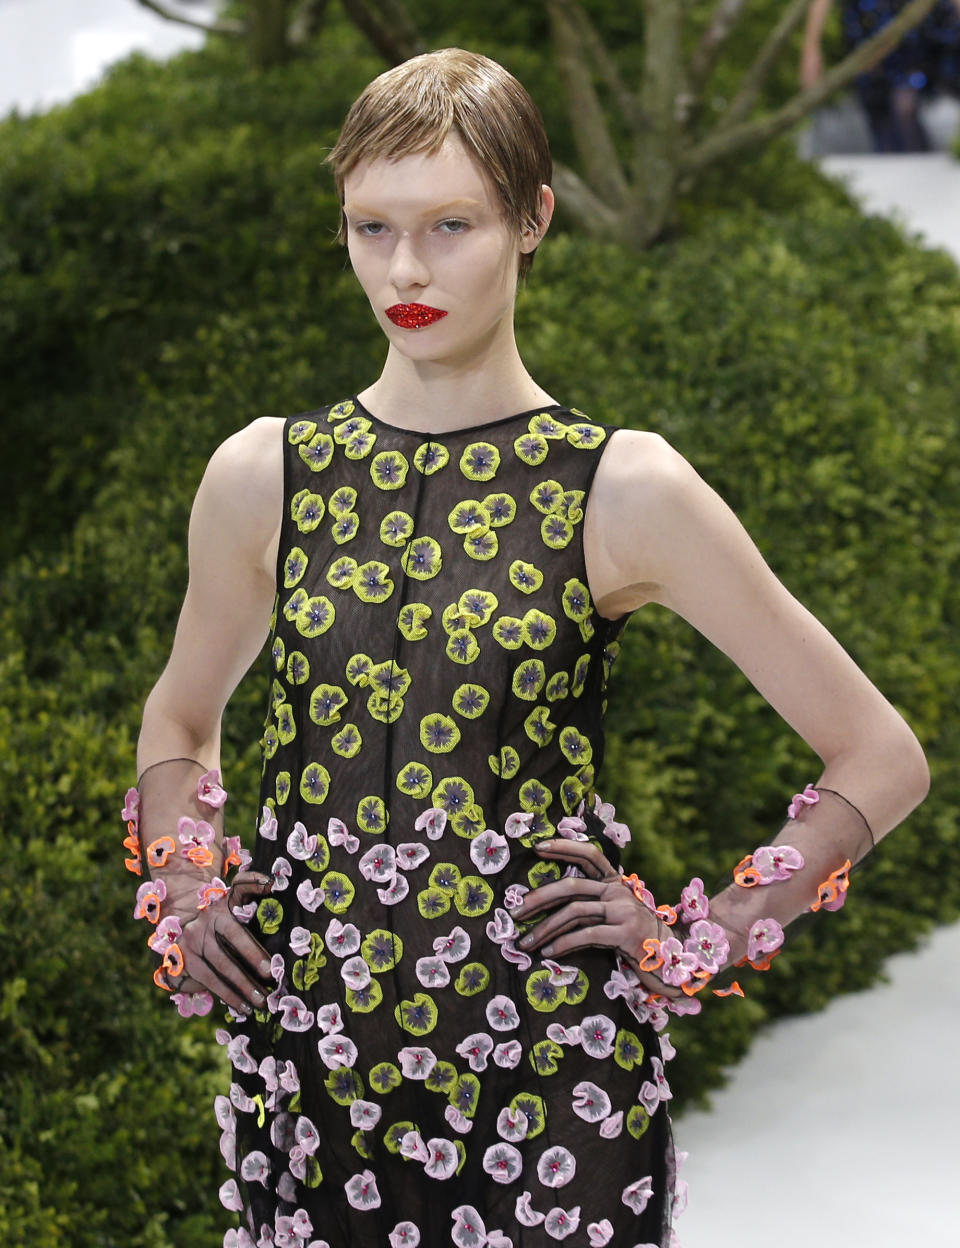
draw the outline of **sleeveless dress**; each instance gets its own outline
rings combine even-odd
[[[558,962],[520,951],[510,910],[526,891],[562,874],[531,847],[555,835],[595,839],[615,866],[629,832],[593,793],[603,751],[604,690],[625,620],[607,622],[592,608],[581,538],[589,489],[611,430],[574,408],[552,405],[435,437],[387,425],[354,398],[288,419],[284,425],[284,504],[272,638],[273,679],[263,740],[262,813],[252,867],[274,876],[273,893],[243,916],[272,956],[276,987],[264,1010],[218,1031],[234,1068],[230,1095],[216,1098],[223,1156],[234,1173],[219,1194],[239,1218],[224,1240],[228,1248],[270,1245],[341,1248],[527,1248],[667,1245],[677,1199],[663,1062],[672,1052],[611,951],[587,948]]]

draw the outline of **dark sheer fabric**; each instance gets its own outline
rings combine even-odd
[[[572,955],[559,966],[516,951],[509,912],[524,890],[558,876],[561,869],[536,857],[532,844],[555,833],[596,836],[614,864],[619,852],[593,811],[594,777],[602,759],[604,690],[621,628],[598,617],[590,600],[582,548],[583,518],[591,483],[610,432],[575,409],[555,405],[436,437],[385,425],[353,399],[285,422],[285,509],[272,651],[275,674],[264,736],[263,813],[252,866],[275,876],[275,889],[249,922],[273,957],[277,988],[266,1010],[219,1033],[235,1065],[231,1095],[218,1101],[225,1157],[237,1168],[222,1197],[240,1216],[227,1242],[366,1248],[415,1244],[508,1247],[667,1245],[674,1186],[660,1038],[609,988],[616,960],[600,949]]]

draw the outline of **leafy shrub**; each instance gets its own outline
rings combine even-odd
[[[258,81],[240,73],[221,48],[161,68],[133,57],[91,95],[49,115],[0,127],[0,225],[7,227],[0,292],[0,343],[14,363],[4,432],[27,437],[28,459],[10,462],[27,482],[0,611],[0,1144],[0,1240],[49,1248],[209,1248],[224,1223],[211,1097],[227,1076],[208,1021],[184,1024],[156,999],[121,857],[118,800],[132,777],[140,706],[166,658],[184,584],[187,511],[206,458],[220,439],[258,415],[294,413],[355,392],[375,378],[384,352],[363,297],[330,240],[337,208],[319,160],[355,90],[380,67],[368,60],[344,68],[348,38],[334,30],[325,56]],[[751,979],[747,1001],[716,1003],[682,1033],[673,1081],[683,1100],[714,1086],[764,1018],[818,1008],[832,993],[871,984],[887,955],[960,910],[955,862],[959,783],[954,766],[960,658],[951,643],[956,612],[960,282],[946,257],[918,250],[887,223],[860,217],[843,196],[782,154],[778,177],[799,192],[795,207],[767,195],[729,209],[719,191],[688,214],[687,234],[643,257],[558,232],[547,241],[518,304],[518,339],[528,367],[546,389],[596,418],[663,432],[732,504],[781,578],[822,618],[916,727],[932,758],[935,794],[856,881],[854,904],[793,941],[769,977]],[[599,786],[636,833],[630,864],[670,897],[694,871],[711,881],[779,825],[787,796],[816,774],[815,760],[726,660],[677,618],[648,607],[632,620],[613,684],[607,764]],[[257,665],[230,704],[223,746],[235,830],[253,834],[265,669]],[[920,860],[939,888],[903,893]]]

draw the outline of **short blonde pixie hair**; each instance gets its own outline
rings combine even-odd
[[[324,160],[332,166],[340,208],[339,244],[347,245],[347,221],[343,210],[345,177],[362,161],[438,152],[450,130],[455,130],[497,193],[506,223],[519,235],[526,229],[539,227],[540,187],[552,180],[552,162],[543,117],[523,85],[501,65],[488,57],[458,48],[445,48],[414,57],[376,77],[351,106],[336,144]],[[533,263],[534,252],[520,254],[518,276],[524,277]]]

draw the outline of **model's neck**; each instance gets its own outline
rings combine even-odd
[[[488,422],[543,404],[548,405],[556,402],[528,373],[514,345],[512,352],[502,354],[495,362],[488,359],[463,365],[412,360],[391,348],[379,379],[357,396],[366,408],[381,420],[399,426],[441,432]]]

